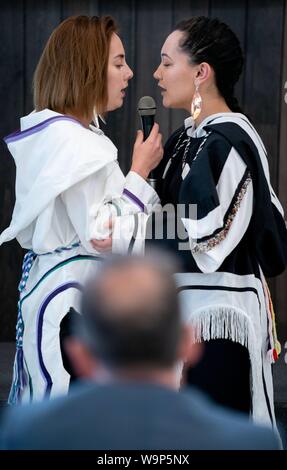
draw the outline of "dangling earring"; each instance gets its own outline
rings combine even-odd
[[[93,115],[92,119],[95,126],[95,127],[99,129],[100,128],[99,123],[99,117],[103,123],[106,124],[106,122],[103,116],[102,115],[98,115],[96,109],[96,107],[94,107],[93,111]]]
[[[96,128],[99,128],[99,122],[98,115],[96,109],[96,107],[94,107],[93,111],[93,115],[92,119],[94,124]]]
[[[200,94],[198,90],[199,90],[199,84],[196,84],[195,87],[195,91],[191,104],[191,115],[194,121],[195,120],[196,120],[200,114],[202,109],[202,99]]]
[[[101,115],[99,115],[99,117],[104,124],[106,125],[106,122],[103,116]]]

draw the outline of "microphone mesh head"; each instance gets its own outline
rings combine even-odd
[[[145,96],[141,98],[140,99],[138,103],[138,111],[141,117],[142,116],[146,116],[155,115],[156,111],[156,104],[153,98],[149,96]]]

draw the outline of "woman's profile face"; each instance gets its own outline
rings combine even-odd
[[[114,33],[111,38],[109,54],[108,65],[107,77],[108,95],[108,100],[107,107],[106,111],[111,111],[116,109],[122,106],[125,95],[125,90],[128,85],[128,81],[133,77],[133,73],[127,64],[125,60],[125,53],[123,45],[118,35]]]
[[[196,66],[190,64],[188,55],[179,49],[179,43],[183,36],[183,32],[176,30],[168,36],[161,50],[161,63],[154,73],[154,77],[158,82],[159,87],[162,88],[163,106],[169,108],[179,108],[184,109],[190,112],[190,108],[195,89],[194,83],[197,70]]]

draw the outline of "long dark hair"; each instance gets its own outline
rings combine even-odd
[[[191,64],[199,64],[206,61],[214,70],[216,79],[216,84],[220,94],[222,95],[231,111],[236,112],[242,112],[237,99],[234,95],[234,88],[239,78],[242,71],[244,59],[240,43],[236,35],[227,25],[216,18],[212,19],[204,16],[200,16],[179,22],[175,29],[184,32],[183,40],[180,43],[180,47],[190,58]]]

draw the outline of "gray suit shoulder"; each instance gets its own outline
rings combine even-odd
[[[186,400],[190,401],[190,405],[197,416],[202,425],[207,428],[212,436],[210,440],[213,444],[215,449],[257,450],[278,450],[282,447],[280,440],[272,428],[266,425],[262,425],[254,424],[248,416],[242,413],[229,410],[214,403],[205,395],[198,390],[192,387],[183,390]]]
[[[4,418],[1,440],[2,448],[7,449],[127,449],[210,450],[275,450],[280,448],[279,442],[272,430],[252,424],[245,416],[227,411],[213,404],[203,395],[195,389],[188,389],[178,392],[159,386],[144,384],[122,384],[102,386],[90,384],[77,387],[69,396],[27,406],[15,407]]]

